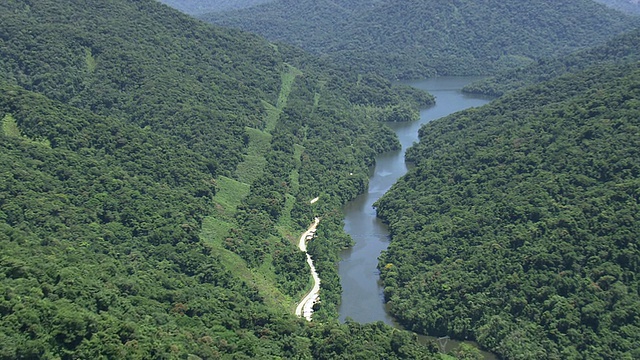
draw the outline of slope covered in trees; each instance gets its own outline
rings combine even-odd
[[[330,322],[311,327],[287,314],[269,302],[257,288],[225,266],[224,255],[199,235],[199,224],[215,204],[212,196],[217,190],[206,167],[206,159],[181,144],[113,118],[105,118],[52,101],[14,86],[1,86],[0,115],[2,119],[0,177],[0,286],[3,296],[0,302],[0,358],[116,358],[121,359],[190,358],[348,358],[352,356],[403,358],[430,357],[429,350],[417,345],[411,336],[380,325],[337,324]],[[184,173],[183,182],[175,183],[167,174]]]
[[[533,358],[540,359],[638,358],[640,338],[640,250],[636,241],[640,230],[640,62],[631,65],[598,67],[506,95],[484,107],[465,111],[428,124],[420,130],[420,143],[409,150],[406,159],[416,164],[377,204],[378,213],[390,226],[392,241],[379,266],[391,312],[410,330],[473,339],[505,359]]]
[[[366,172],[375,154],[398,146],[392,132],[377,120],[413,117],[418,104],[433,101],[428,95],[393,86],[378,77],[355,77],[287,46],[275,46],[253,35],[213,28],[152,1],[45,1],[2,1],[0,8],[0,248],[0,358],[128,358],[132,359],[201,358],[432,358],[432,350],[418,345],[412,336],[383,325],[338,324],[333,320],[328,292],[324,323],[312,325],[293,317],[289,308],[309,283],[303,257],[291,241],[312,216],[331,211],[366,186]],[[311,196],[323,195],[314,209],[307,203]],[[325,267],[328,278],[336,268]]]
[[[498,70],[524,64],[536,59],[599,43],[638,24],[638,19],[630,17],[589,0],[577,0],[552,2],[539,0],[439,1],[434,0],[422,1],[322,0],[279,0],[242,10],[205,15],[205,20],[258,33],[272,40],[284,41],[333,59],[359,72],[375,72],[391,78],[422,78],[437,75],[489,74]]]
[[[233,169],[241,158],[245,125],[263,129],[266,110],[261,100],[276,104],[285,61],[308,63],[310,68],[318,69],[324,65],[298,52],[285,47],[275,48],[255,36],[212,28],[148,1],[133,4],[108,2],[82,8],[71,2],[62,2],[54,6],[53,2],[43,1],[30,6],[25,3],[8,3],[3,5],[3,46],[0,53],[3,59],[0,69],[10,81],[58,100],[102,114],[120,116],[137,125],[182,138],[200,152],[213,155],[223,171]],[[397,105],[400,97],[389,84],[381,81],[359,81],[353,76],[331,69],[329,86],[358,104],[383,107]],[[96,11],[106,15],[94,17]],[[221,127],[228,131],[213,131]]]
[[[471,93],[476,93],[494,96],[499,96],[516,89],[553,79],[567,73],[576,73],[584,70],[592,66],[598,66],[604,63],[632,63],[640,60],[640,28],[615,38],[602,45],[573,53],[568,55],[552,58],[543,58],[530,65],[509,70],[466,86],[463,91]]]

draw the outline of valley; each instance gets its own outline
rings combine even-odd
[[[541,1],[386,2],[375,0],[164,2],[229,28],[211,25],[152,0],[13,1],[0,4],[0,359],[480,359],[640,358],[639,265],[640,184],[639,19],[587,0],[552,3]]]
[[[340,318],[343,322],[347,317],[360,322],[369,322],[382,321],[390,325],[396,324],[387,312],[382,288],[379,283],[378,258],[389,244],[389,233],[387,227],[377,216],[373,204],[389,190],[409,169],[405,161],[405,153],[418,139],[418,130],[426,123],[465,109],[484,105],[489,102],[490,98],[480,96],[464,95],[460,91],[464,85],[480,78],[477,77],[447,77],[407,83],[427,91],[436,97],[436,105],[423,110],[419,121],[408,123],[394,123],[390,125],[397,135],[402,145],[401,149],[378,155],[376,159],[376,164],[372,170],[367,191],[348,203],[343,210],[345,214],[345,231],[355,242],[354,246],[342,252],[339,269],[343,291],[340,309]]]

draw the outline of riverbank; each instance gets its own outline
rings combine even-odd
[[[297,306],[295,312],[296,316],[300,317],[304,317],[307,321],[311,321],[313,310],[313,305],[319,300],[320,280],[311,257],[307,252],[307,242],[313,238],[320,220],[317,216],[306,232],[301,235],[298,246],[301,251],[305,252],[310,269],[314,284],[311,290],[305,296]]]
[[[342,289],[342,299],[339,309],[339,318],[343,323],[348,318],[363,323],[382,321],[389,325],[400,328],[386,307],[383,288],[379,281],[378,256],[387,249],[390,240],[388,228],[377,216],[373,204],[391,188],[408,170],[405,160],[405,151],[417,141],[419,129],[426,123],[467,108],[481,106],[489,102],[492,98],[463,94],[460,90],[464,85],[480,78],[476,77],[442,77],[408,84],[428,91],[437,98],[436,105],[422,111],[420,120],[415,122],[395,123],[388,124],[396,134],[402,146],[401,150],[384,153],[376,156],[375,166],[371,174],[367,191],[345,205],[343,209],[345,216],[345,232],[351,236],[355,245],[341,253],[342,260],[339,265],[339,272]],[[447,339],[445,352],[461,343],[451,339]],[[484,359],[496,359],[492,354],[483,353]],[[422,338],[426,341],[437,340],[437,336]]]

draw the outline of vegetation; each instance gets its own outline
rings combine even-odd
[[[633,21],[583,1],[540,7],[540,2],[378,3],[345,27],[345,17],[364,9],[363,0],[332,4],[336,44],[310,38],[310,44],[337,49],[344,35],[358,45],[318,59],[286,44],[271,44],[256,35],[212,27],[150,0],[0,1],[0,359],[444,359],[434,346],[419,346],[415,335],[379,323],[363,325],[336,322],[337,304],[341,296],[336,264],[339,250],[352,243],[344,233],[339,207],[367,188],[368,170],[377,154],[399,147],[393,132],[381,122],[415,120],[418,109],[433,103],[432,96],[367,72],[382,63],[397,78],[439,73],[478,73],[596,41],[629,27]],[[579,358],[582,354],[600,358],[639,358],[638,251],[633,236],[638,233],[638,115],[640,65],[595,68],[508,96],[490,106],[432,124],[421,132],[422,142],[407,154],[417,165],[378,205],[395,238],[380,261],[386,296],[394,313],[409,329],[475,339],[504,357]],[[323,217],[310,250],[322,279],[321,302],[317,305],[314,323],[293,316],[290,311],[310,284],[303,256],[295,247],[297,236],[317,216]],[[406,18],[409,24],[424,24],[433,37],[418,38],[407,55],[424,54],[425,44],[436,46],[425,63],[406,56],[397,36],[386,38],[360,23]],[[479,34],[462,24],[491,22],[502,31]],[[463,346],[450,355],[458,358],[474,358],[478,352]],[[362,44],[379,43],[385,51],[364,52]],[[345,70],[330,63],[337,58],[358,72]],[[501,20],[510,19],[519,25],[513,29]],[[325,2],[316,2],[321,17]]]
[[[390,225],[392,241],[379,266],[391,312],[406,328],[425,333],[473,339],[505,359],[539,358],[544,359],[638,358],[640,338],[639,267],[640,251],[635,240],[640,232],[640,141],[639,132],[640,62],[629,65],[601,66],[503,96],[487,106],[462,112],[431,123],[420,130],[420,143],[408,151],[407,160],[416,164],[377,204],[378,214]]]
[[[445,2],[436,0],[422,1],[316,0],[276,0],[268,3],[240,10],[204,15],[203,19],[218,24],[235,27],[260,34],[270,39],[292,44],[350,67],[356,73],[376,73],[392,79],[412,79],[430,77],[436,75],[469,75],[488,74],[526,64],[538,59],[601,43],[615,35],[637,26],[640,19],[628,16],[590,0],[578,0],[554,2],[538,0],[482,1],[462,0]]]
[[[365,173],[375,154],[398,146],[392,131],[377,121],[390,109],[412,109],[432,98],[374,77],[360,78],[284,45],[275,46],[253,35],[211,27],[152,1],[92,0],[82,1],[0,2],[0,120],[0,359],[43,359],[114,358],[133,359],[288,358],[313,359],[386,358],[435,358],[433,349],[418,345],[414,336],[381,324],[339,324],[332,317],[313,325],[292,316],[290,307],[309,282],[303,258],[290,240],[316,215],[328,213],[366,187]],[[323,200],[312,208],[308,199],[321,194]],[[325,266],[323,277],[336,273],[335,266]],[[340,289],[333,287],[325,298],[333,300]]]
[[[476,93],[494,96],[499,96],[516,89],[553,79],[567,73],[574,73],[582,71],[592,66],[600,65],[604,63],[632,63],[640,60],[640,28],[613,39],[602,45],[580,51],[561,57],[541,59],[530,65],[509,70],[492,77],[484,79],[466,86],[463,91],[471,93]]]

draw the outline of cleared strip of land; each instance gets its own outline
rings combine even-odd
[[[309,264],[314,282],[313,288],[305,296],[296,308],[295,313],[299,318],[303,316],[310,322],[313,312],[313,305],[319,300],[320,280],[312,260],[310,256],[307,252],[306,244],[308,240],[312,239],[315,234],[316,229],[320,221],[320,219],[316,217],[314,221],[307,230],[307,231],[302,234],[299,241],[299,245],[300,250],[306,253],[307,259],[307,263]]]

